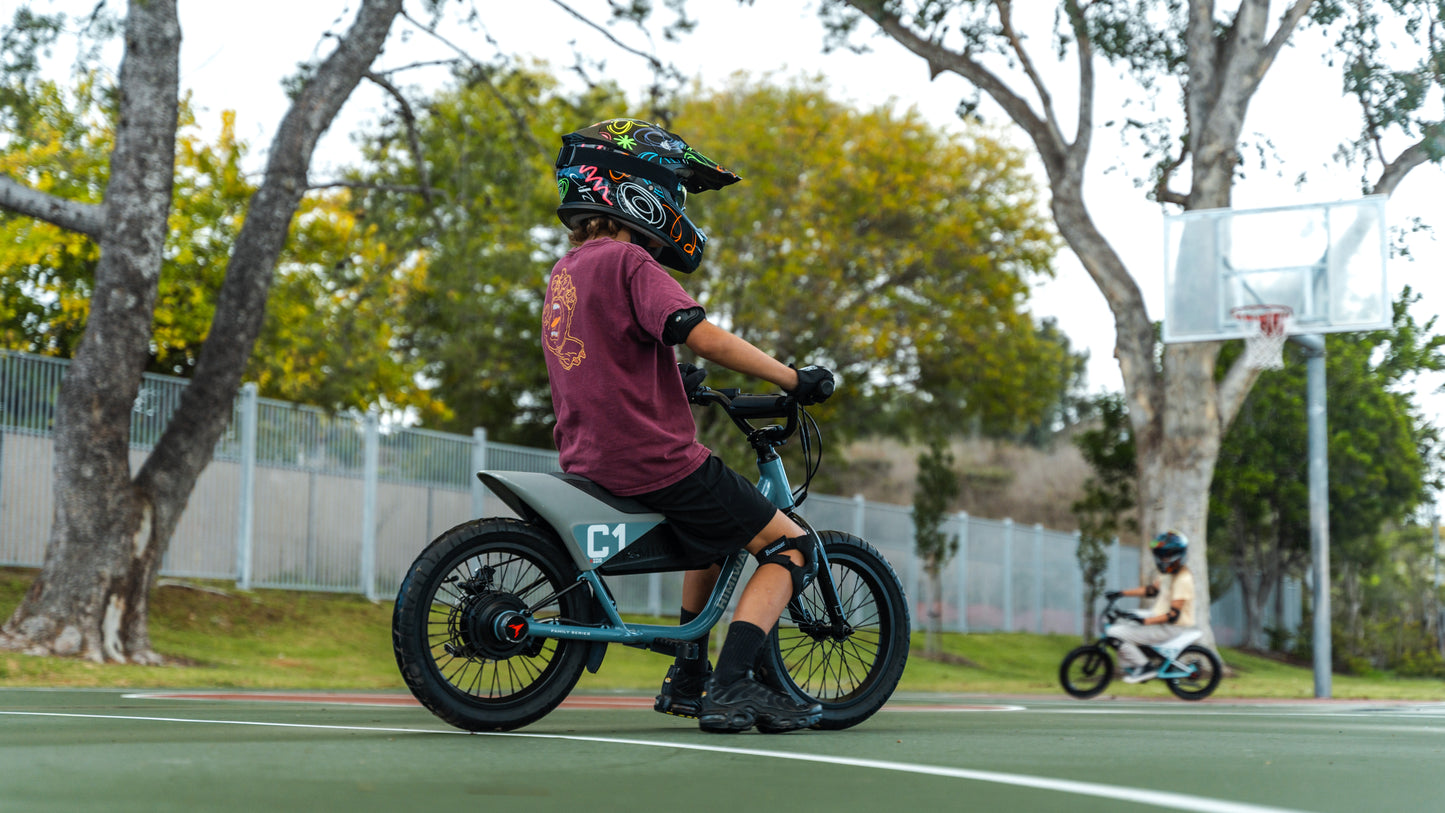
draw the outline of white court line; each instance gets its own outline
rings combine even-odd
[[[1273,712],[1269,706],[1252,707],[1247,710],[1225,710],[1216,706],[1179,709],[1137,707],[1117,708],[1074,708],[1029,706],[1026,711],[1047,714],[1156,716],[1223,717],[1266,717],[1277,719],[1343,718],[1356,720],[1403,719],[1431,720],[1440,718],[1445,725],[1445,710],[1427,709],[1393,709],[1378,707],[1365,707],[1332,711],[1294,710],[1284,708]]]
[[[1305,813],[1301,810],[1214,799],[1177,793],[1007,773],[866,759],[684,743],[605,737],[511,732],[494,734],[480,733],[474,736],[542,739],[687,750],[865,768],[903,773],[969,780],[1095,797],[1201,813]],[[391,733],[440,734],[465,734],[469,732],[451,730],[309,724],[74,713],[1,711],[0,715],[118,720]]]

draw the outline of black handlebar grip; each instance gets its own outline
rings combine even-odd
[[[735,417],[746,419],[780,418],[787,417],[792,409],[789,397],[784,395],[754,395],[744,394],[733,397],[727,408],[728,413]]]
[[[829,397],[834,391],[835,385],[834,380],[830,378],[825,380],[820,383],[817,389],[818,394],[825,398]]]

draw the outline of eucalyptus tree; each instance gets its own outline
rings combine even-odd
[[[179,54],[181,35],[175,0],[139,0],[128,5],[122,22],[124,49],[117,76],[117,116],[104,189],[92,197],[47,189],[44,163],[0,174],[0,208],[90,237],[98,246],[88,318],[60,395],[55,424],[55,514],[42,570],[0,633],[0,646],[40,654],[76,655],[95,660],[157,662],[148,633],[148,596],[167,546],[196,481],[226,425],[239,384],[263,322],[273,270],[308,182],[308,171],[316,143],[377,57],[402,6],[402,0],[361,0],[348,30],[333,34],[334,50],[304,71],[269,149],[264,177],[251,200],[229,257],[206,341],[197,358],[193,378],[161,439],[134,475],[129,460],[130,415],[153,344],[153,320],[172,209],[179,112]],[[24,73],[64,28],[63,18],[36,14],[22,7],[5,31],[7,80]]]
[[[1160,346],[1138,279],[1156,269],[1130,269],[1102,228],[1085,195],[1085,172],[1103,125],[1116,119],[1139,127],[1137,161],[1152,168],[1140,184],[1153,202],[1187,210],[1229,207],[1242,173],[1247,113],[1285,48],[1313,46],[1321,51],[1313,84],[1337,86],[1359,103],[1360,119],[1338,132],[1342,153],[1359,160],[1366,192],[1390,195],[1412,169],[1445,156],[1445,127],[1438,107],[1445,57],[1437,3],[1426,0],[1315,0],[1215,2],[1211,0],[1062,0],[1054,4],[1051,29],[1025,31],[1024,5],[1003,0],[825,0],[821,10],[831,29],[830,44],[861,45],[859,34],[880,33],[919,57],[931,78],[955,73],[972,88],[959,109],[977,114],[985,97],[1029,139],[1048,179],[1054,223],[1108,303],[1116,328],[1115,355],[1119,362],[1138,451],[1141,520],[1145,533],[1172,526],[1199,543],[1191,546],[1189,564],[1198,574],[1207,575],[1205,534],[1209,487],[1222,439],[1259,373],[1239,360],[1217,377],[1221,341]],[[1118,116],[1118,103],[1105,108],[1100,98],[1101,77],[1117,70],[1128,85],[1124,104],[1139,117]],[[1200,578],[1200,623],[1209,631],[1207,578]],[[1297,35],[1308,27],[1325,33],[1312,43]],[[1325,122],[1310,120],[1299,125],[1320,128]]]

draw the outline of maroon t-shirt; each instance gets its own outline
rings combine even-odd
[[[671,485],[697,469],[711,452],[696,440],[696,428],[677,367],[674,351],[662,339],[669,315],[700,306],[641,246],[602,238],[575,248],[558,261],[551,273],[544,305],[542,334],[556,420],[554,436],[563,470],[587,477],[618,495],[635,495]]]

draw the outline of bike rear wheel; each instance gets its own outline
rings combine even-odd
[[[1207,648],[1197,645],[1190,645],[1175,659],[1175,663],[1191,671],[1190,677],[1166,679],[1166,682],[1171,692],[1180,699],[1192,701],[1204,699],[1214,692],[1222,677],[1222,664],[1216,655]]]
[[[586,643],[527,636],[515,641],[497,631],[521,613],[532,624],[561,619],[586,620],[589,598],[583,590],[562,591],[575,582],[575,568],[551,533],[516,519],[484,519],[461,524],[434,540],[413,563],[400,587],[393,615],[393,645],[398,666],[409,689],[426,708],[451,725],[471,731],[510,730],[532,723],[556,708],[574,687],[586,664]]]
[[[818,533],[828,562],[827,578],[822,572],[785,610],[764,651],[764,664],[771,673],[781,677],[782,688],[823,705],[823,717],[814,727],[838,731],[868,720],[890,698],[906,665],[910,643],[910,622],[903,588],[887,559],[861,539],[836,531]],[[830,616],[824,585],[828,577],[835,586],[844,617],[838,625]]]
[[[1113,676],[1114,666],[1113,658],[1107,650],[1097,644],[1090,644],[1076,648],[1067,654],[1060,665],[1059,674],[1060,683],[1065,691],[1074,698],[1085,699],[1095,697],[1107,688]]]

